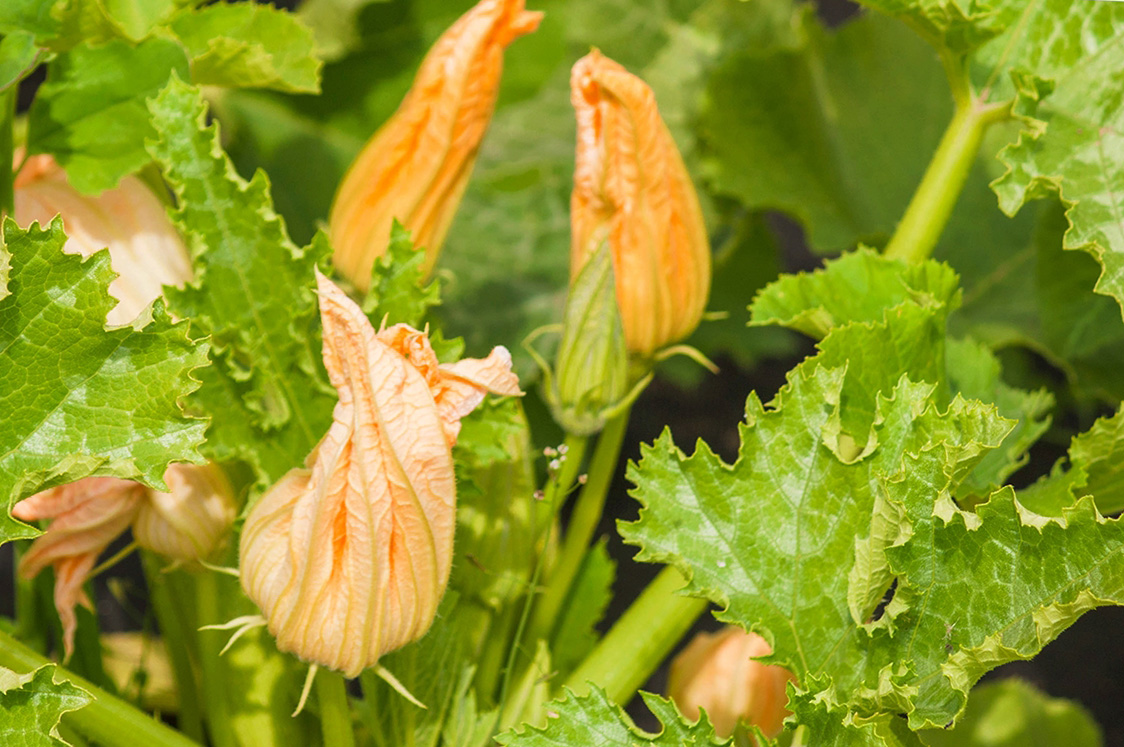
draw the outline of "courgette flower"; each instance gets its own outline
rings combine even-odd
[[[182,285],[193,277],[188,252],[167,214],[165,206],[141,180],[133,176],[124,177],[118,186],[95,196],[83,194],[69,184],[64,171],[50,155],[35,155],[26,159],[14,183],[14,220],[24,229],[34,221],[47,226],[56,214],[61,215],[68,239],[62,250],[85,257],[105,248],[109,248],[111,265],[118,277],[110,283],[109,292],[119,303],[108,313],[106,321],[111,325],[127,324],[161,294],[163,285]]]
[[[19,563],[20,576],[31,579],[48,566],[53,566],[56,574],[54,601],[63,628],[65,657],[72,653],[77,622],[74,610],[77,604],[92,608],[83,587],[93,570],[98,556],[131,525],[138,545],[182,563],[211,558],[228,534],[236,512],[229,486],[215,466],[170,465],[163,476],[172,491],[166,494],[129,480],[107,477],[91,477],[44,491],[16,503],[11,514],[22,521],[52,520],[45,533],[34,541]]]
[[[768,665],[753,659],[773,653],[769,643],[759,635],[746,632],[734,626],[726,626],[722,631],[715,633],[700,632],[671,663],[668,681],[668,693],[683,714],[693,720],[698,720],[700,707],[705,709],[718,735],[723,738],[731,736],[740,722],[757,726],[766,736],[773,737],[781,731],[784,718],[788,715],[786,683],[795,679],[790,671],[778,665]]]
[[[456,497],[452,447],[459,433],[460,419],[481,403],[486,394],[521,395],[507,350],[497,346],[487,358],[440,365],[425,333],[401,324],[376,332],[360,308],[329,280],[318,274],[325,366],[339,397],[328,432],[307,459],[308,469],[292,469],[249,512],[240,541],[242,588],[260,608],[279,649],[353,677],[385,654],[421,637],[431,626],[451,571]]]
[[[617,300],[628,350],[644,359],[690,334],[698,325],[706,304],[710,281],[710,248],[698,198],[679,151],[658,112],[653,92],[644,82],[595,49],[574,65],[571,78],[571,100],[577,116],[576,164],[571,202],[571,276],[574,280],[606,239],[611,249]]]
[[[411,89],[396,112],[368,142],[343,179],[330,213],[329,232],[335,251],[332,262],[358,290],[367,291],[374,262],[387,250],[394,218],[410,230],[416,246],[426,249],[425,272],[432,268],[464,192],[497,99],[505,49],[513,40],[536,29],[543,14],[524,10],[524,0],[481,0],[442,35],[425,57]]]

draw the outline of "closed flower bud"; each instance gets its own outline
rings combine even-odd
[[[230,486],[220,469],[213,465],[201,466],[178,464],[169,467],[163,477],[170,488],[170,492],[147,490],[147,500],[142,502],[133,525],[134,538],[139,546],[173,559],[187,562],[209,559],[221,545],[229,532],[235,516],[235,506]]]
[[[762,637],[733,626],[728,626],[718,633],[700,633],[671,663],[668,685],[668,693],[685,717],[698,720],[700,707],[706,711],[718,735],[724,738],[731,736],[739,722],[755,725],[766,735],[772,737],[781,731],[784,719],[789,713],[785,707],[787,702],[786,683],[795,678],[786,668],[753,661],[752,657],[768,656],[772,649]]]
[[[342,182],[331,211],[329,232],[335,251],[333,262],[346,278],[360,290],[367,291],[374,261],[387,250],[394,218],[410,230],[415,244],[427,252],[425,270],[432,268],[465,189],[498,95],[504,49],[515,39],[536,29],[543,14],[524,10],[524,0],[482,0],[447,30],[426,55],[411,89],[395,114],[380,128],[355,161]]]
[[[119,302],[106,317],[110,325],[127,324],[161,294],[163,285],[181,285],[192,278],[192,270],[188,252],[166,213],[165,207],[141,180],[132,176],[125,177],[117,187],[95,196],[82,194],[68,183],[65,172],[48,154],[28,157],[14,183],[14,219],[23,228],[36,221],[43,225],[49,224],[56,214],[61,215],[68,238],[63,251],[88,256],[104,248],[109,249],[112,268],[119,276],[109,285],[109,293]]]
[[[611,247],[617,299],[629,351],[645,358],[689,335],[699,323],[707,300],[710,281],[710,249],[697,195],[675,143],[659,114],[651,88],[595,49],[576,63],[571,75],[571,99],[577,118],[576,164],[571,204],[572,235],[571,272],[574,279],[605,240]]]
[[[56,574],[54,601],[63,629],[65,654],[68,659],[73,650],[77,620],[74,609],[79,602],[90,609],[90,601],[82,588],[99,556],[113,540],[126,530],[135,517],[144,499],[145,487],[135,482],[114,478],[88,478],[39,493],[17,503],[12,510],[13,516],[24,521],[52,520],[45,534],[35,540],[20,562],[18,571],[23,578],[31,579],[48,566],[53,566]]]
[[[425,333],[400,324],[377,333],[357,305],[323,276],[318,276],[325,366],[339,395],[330,429],[308,458],[309,469],[293,469],[266,493],[248,514],[240,542],[242,587],[262,611],[280,649],[351,676],[375,664],[382,655],[422,636],[432,623],[450,573],[455,522],[455,479],[451,449],[459,430],[459,419],[480,403],[487,392],[509,395],[521,394],[507,351],[498,346],[487,359],[439,365]]]

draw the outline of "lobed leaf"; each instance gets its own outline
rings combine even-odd
[[[61,252],[65,239],[59,218],[46,230],[35,224],[23,231],[10,218],[3,226],[4,255],[11,261],[5,294],[0,303],[0,400],[5,416],[0,434],[0,498],[6,506],[45,488],[97,474],[138,480],[164,489],[163,472],[172,461],[197,462],[206,422],[185,416],[178,402],[200,386],[191,373],[206,363],[207,342],[188,340],[185,323],[172,323],[159,300],[152,306],[151,317],[138,320],[133,325],[104,329],[105,316],[116,303],[105,290],[113,276],[107,251],[86,259]],[[5,510],[0,528],[0,541],[36,535],[36,531],[9,518]]]
[[[161,139],[149,142],[150,155],[161,165],[180,202],[172,217],[187,239],[195,264],[195,280],[181,290],[168,290],[169,307],[212,338],[214,371],[191,401],[193,406],[215,416],[208,434],[207,452],[215,458],[241,458],[254,466],[267,485],[301,463],[327,430],[336,397],[321,366],[317,302],[314,290],[314,269],[330,251],[322,236],[302,250],[291,244],[281,218],[274,213],[265,174],[259,171],[248,184],[238,176],[221,148],[217,125],[205,126],[205,106],[197,90],[175,79],[150,103],[153,124]]]
[[[47,665],[28,674],[20,675],[10,670],[0,668],[0,734],[4,735],[5,743],[22,747],[61,747],[69,744],[59,736],[57,727],[63,714],[81,709],[93,699],[88,693],[67,681],[56,683],[53,679],[55,669],[54,665]]]

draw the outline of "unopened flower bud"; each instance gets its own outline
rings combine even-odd
[[[207,560],[214,554],[228,534],[235,517],[235,506],[230,486],[220,469],[214,465],[201,466],[178,464],[169,467],[163,477],[170,488],[170,492],[147,490],[147,500],[142,502],[133,525],[134,538],[139,546],[176,560],[187,561]]]
[[[630,388],[628,355],[615,295],[612,263],[607,243],[603,242],[600,248],[585,264],[571,286],[565,309],[562,335],[553,375],[544,367],[545,394],[555,419],[567,432],[577,435],[590,435],[601,430],[608,418],[627,400]]]
[[[111,265],[118,277],[111,282],[108,292],[119,302],[106,317],[109,325],[127,324],[161,294],[163,285],[181,285],[192,278],[191,262],[186,248],[167,215],[165,207],[141,180],[133,176],[126,176],[117,187],[93,196],[83,194],[69,184],[64,171],[49,154],[28,157],[14,183],[14,219],[23,228],[35,221],[47,226],[56,214],[61,215],[68,239],[63,251],[88,256],[104,248],[109,248]]]
[[[451,570],[456,497],[452,449],[460,427],[459,420],[482,401],[487,392],[521,395],[507,350],[499,346],[485,359],[439,364],[425,333],[400,324],[377,333],[358,306],[325,277],[318,276],[325,366],[339,397],[330,429],[308,458],[309,469],[293,469],[266,493],[248,515],[241,538],[241,577],[244,590],[262,611],[280,649],[353,677],[384,654],[421,637],[432,623]]]
[[[410,230],[415,245],[427,251],[425,270],[432,268],[465,189],[497,99],[505,49],[513,40],[536,29],[543,14],[524,10],[524,0],[482,0],[444,33],[425,57],[411,89],[397,111],[370,140],[344,177],[331,210],[329,232],[335,252],[332,260],[343,275],[360,290],[367,291],[374,261],[387,250],[394,218]]]
[[[719,736],[725,738],[731,736],[739,722],[755,725],[766,735],[772,737],[781,731],[784,719],[789,713],[785,707],[787,701],[786,684],[795,677],[786,669],[776,665],[766,665],[752,659],[771,654],[771,647],[762,637],[733,626],[728,626],[718,633],[699,633],[671,663],[667,692],[683,714],[690,719],[698,719],[700,707],[706,711]]]
[[[571,78],[571,98],[577,117],[577,155],[571,206],[572,233],[571,276],[575,279],[605,241],[610,245],[618,306],[628,351],[645,358],[691,334],[700,321],[707,299],[710,281],[710,247],[696,192],[673,140],[658,111],[652,90],[641,80],[595,50],[575,63]]]

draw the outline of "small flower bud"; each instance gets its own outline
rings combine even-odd
[[[230,486],[220,469],[214,465],[199,466],[179,464],[169,466],[163,477],[171,492],[147,491],[147,499],[141,505],[133,525],[134,536],[139,546],[176,560],[189,561],[206,560],[212,556],[228,535],[235,516],[235,506]]]
[[[719,736],[725,738],[732,736],[739,721],[754,725],[771,738],[781,731],[784,719],[789,713],[785,707],[787,702],[786,683],[795,678],[786,668],[754,661],[753,657],[768,656],[772,649],[762,637],[733,626],[728,626],[718,633],[701,633],[672,661],[668,681],[668,693],[683,714],[690,719],[698,719],[700,707],[705,709]]]
[[[309,469],[293,469],[266,493],[248,514],[240,541],[241,579],[245,592],[261,609],[280,649],[353,677],[387,653],[421,637],[431,625],[451,572],[455,521],[455,477],[451,450],[460,429],[459,419],[480,404],[487,392],[521,395],[508,352],[499,346],[485,359],[439,365],[425,333],[400,324],[377,333],[358,306],[326,278],[318,275],[325,366],[339,396],[329,431],[308,458]]]
[[[690,334],[700,321],[707,299],[710,281],[710,247],[696,192],[673,140],[659,114],[651,88],[595,49],[573,65],[570,96],[577,116],[577,155],[571,206],[572,233],[571,276],[575,279],[607,239],[611,251],[617,302],[628,350],[645,358]]]
[[[333,263],[356,288],[367,291],[374,261],[387,250],[394,218],[411,232],[415,245],[427,251],[425,270],[432,268],[464,192],[496,102],[506,45],[537,28],[543,14],[524,10],[524,0],[482,0],[445,31],[423,61],[411,89],[397,111],[370,140],[346,174],[335,199],[329,219],[329,232],[335,251]]]
[[[106,315],[108,325],[128,324],[155,299],[161,296],[163,285],[181,285],[192,278],[191,261],[183,242],[168,217],[165,207],[141,180],[132,176],[125,177],[117,187],[93,196],[82,194],[68,183],[65,172],[50,155],[36,155],[27,158],[14,183],[14,219],[23,228],[37,221],[43,225],[49,224],[56,214],[61,215],[68,239],[63,251],[88,256],[104,248],[109,248],[112,269],[119,275],[109,285],[109,292],[119,303]]]

